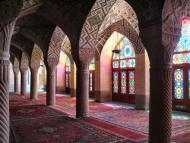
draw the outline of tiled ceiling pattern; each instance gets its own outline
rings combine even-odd
[[[139,33],[139,30],[137,17],[135,12],[131,6],[126,2],[123,0],[117,0],[113,7],[111,9],[108,14],[105,18],[102,24],[98,33],[100,34],[101,33],[107,28],[116,22],[121,20],[122,19],[126,19],[130,25],[131,25],[133,29],[134,28],[137,33]]]

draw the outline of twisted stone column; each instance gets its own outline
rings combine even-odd
[[[15,71],[14,72],[14,92],[15,94],[19,94],[19,78],[18,80],[19,77],[18,76],[19,72]]]
[[[3,27],[0,26],[0,143],[9,143],[9,59],[10,55],[9,52],[11,40],[15,23],[15,21],[12,22]]]
[[[9,73],[9,61],[7,60],[2,60],[0,59],[0,90],[0,131],[0,142],[3,143],[9,143],[9,95],[9,89],[8,91],[9,84],[8,79]]]
[[[88,116],[89,106],[89,100],[88,102],[89,98],[89,72],[88,65],[83,65],[79,67],[77,67],[77,87],[76,91],[77,89],[76,102],[76,116],[77,118],[86,117]]]
[[[55,75],[56,71],[56,66],[52,66],[54,67],[48,67],[47,70],[47,101],[46,101],[48,106],[54,106],[56,104],[55,101],[56,87],[56,83],[55,85],[56,81],[56,73]]]
[[[26,95],[26,75],[27,71],[25,70],[21,70],[21,95]]]
[[[39,99],[38,98],[37,95],[37,85],[38,73],[38,69],[32,69],[31,67],[31,87],[29,88],[31,88],[30,92],[31,90],[30,95],[30,99],[35,100]]]
[[[171,128],[172,124],[171,123],[172,103],[172,76],[171,67],[168,65],[161,65],[157,66],[151,65],[150,72],[150,107],[149,126],[149,143],[170,143],[171,139]]]

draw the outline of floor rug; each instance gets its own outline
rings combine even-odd
[[[113,134],[118,137],[122,138],[121,140],[113,141],[119,143],[144,143],[143,139],[146,140],[148,135],[148,119],[149,113],[145,111],[134,110],[132,107],[126,108],[122,105],[123,106],[112,106],[110,103],[106,104],[102,103],[98,103],[91,101],[89,104],[89,112],[90,118],[86,118],[89,120],[81,121],[80,120],[80,124],[86,124],[95,128],[105,131],[106,133]],[[49,117],[53,117],[57,118],[60,116],[68,116],[75,117],[76,112],[76,99],[67,97],[56,97],[57,106],[52,107],[48,108],[44,105],[39,104],[45,104],[46,99],[46,95],[40,95],[39,100],[35,101],[31,101],[28,96],[10,96],[10,112],[12,123],[16,122],[28,120],[38,120]],[[187,117],[184,113],[180,115],[174,112],[173,116],[172,125],[172,130],[173,141],[176,141],[178,143],[189,143],[190,137],[189,139],[190,129],[190,115]],[[62,141],[58,139],[55,143],[61,143],[66,141],[64,140]],[[78,140],[70,141],[72,142],[77,142]],[[49,127],[48,130],[52,130]]]
[[[61,115],[67,115],[65,114],[60,112],[56,110],[43,105],[31,105],[29,106],[21,106],[13,108],[10,108],[10,119],[13,120],[19,120],[29,118],[38,118],[46,116],[59,116],[60,114],[61,113]]]
[[[116,109],[116,110],[108,112],[95,113],[90,116],[93,116],[95,118],[120,126],[132,129],[138,131],[138,132],[148,134],[149,114],[148,112],[144,111],[140,111],[132,109]],[[183,119],[173,119],[172,122],[172,135],[175,136],[181,133],[187,132],[190,131],[190,119],[185,119],[181,118]]]
[[[31,105],[44,104],[45,106],[46,102],[45,100],[40,100],[42,99],[38,100],[31,100],[29,96],[11,96],[9,101],[10,105],[10,107],[14,107],[13,108],[16,106],[22,106]]]
[[[117,126],[114,125],[107,122],[105,122],[101,120],[96,119],[91,117],[84,119],[84,121],[93,125],[97,127],[99,127],[109,132],[111,132],[118,135],[118,136],[125,137],[126,137],[131,140],[137,142],[141,142],[145,140],[147,140],[147,135],[142,133],[137,132],[133,130],[127,129],[129,128],[124,128]]]
[[[51,117],[41,118],[30,120],[17,121],[11,122],[11,127],[14,134],[14,137],[16,141],[16,143],[113,143],[118,141],[131,143],[130,141],[125,140],[125,138],[120,137],[110,133],[106,132],[105,131],[80,121],[72,119],[71,118],[62,116],[63,117]]]

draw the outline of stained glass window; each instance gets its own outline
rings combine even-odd
[[[66,65],[65,69],[66,67],[65,72],[65,78],[66,84],[66,88],[70,88],[69,84],[70,80],[70,74],[71,68],[69,67],[71,67],[69,58],[67,58],[66,61]]]
[[[135,62],[135,52],[133,47],[130,41],[125,37],[118,43],[117,44],[115,48],[116,49],[120,50],[120,53],[114,53],[113,56],[113,64],[114,66],[112,67],[117,68],[115,67],[120,68],[118,67],[123,68],[128,68],[135,67],[136,63]],[[116,64],[115,61],[115,60],[120,60],[119,67],[117,62]],[[116,65],[117,63],[117,67]]]
[[[118,93],[118,72],[113,72],[113,91],[114,93]]]
[[[183,18],[182,25],[182,30],[180,39],[174,52],[173,60],[173,64],[177,64],[190,63],[190,52],[189,54],[190,50],[190,20],[186,18],[184,20]]]
[[[114,70],[115,68],[119,68],[119,61],[113,61],[113,66]]]
[[[116,50],[120,51],[118,52],[113,53],[112,61],[113,73],[113,93],[122,94],[126,95],[127,96],[130,94],[134,95],[135,93],[135,65],[136,67],[135,58],[135,53],[134,48],[130,41],[125,37],[123,37],[116,45],[114,49],[114,51],[118,51]]]
[[[127,64],[126,60],[120,60],[120,68],[124,68],[128,65]]]
[[[118,46],[119,46],[120,50],[120,59],[129,58],[134,58],[135,57],[135,53],[134,49],[132,45],[127,38],[124,38],[120,43]]]
[[[122,72],[121,73],[121,92],[122,94],[126,94],[127,90],[126,85],[126,72],[124,71]]]
[[[184,78],[183,80],[184,76],[183,69],[175,69],[174,72],[174,95],[176,99],[183,99],[184,97]]]
[[[66,88],[69,88],[69,77],[67,73],[66,76]]]
[[[129,94],[135,94],[135,72],[133,71],[129,71]]]

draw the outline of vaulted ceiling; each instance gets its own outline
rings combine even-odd
[[[93,15],[96,15],[96,17],[91,16],[89,19],[92,24],[98,20],[98,15],[101,15],[102,10],[107,11],[106,7],[98,10],[99,7],[103,6],[106,3],[110,4],[115,3],[116,0],[101,0],[101,3],[97,3],[96,0],[79,0],[81,1],[73,0],[23,0],[23,5],[21,9],[21,0],[5,0],[2,2],[0,2],[0,13],[3,12],[0,15],[0,19],[1,27],[5,23],[11,20],[9,17],[13,17],[20,10],[16,23],[14,33],[12,40],[11,53],[18,52],[18,51],[27,53],[28,56],[31,56],[34,45],[35,43],[40,47],[45,55],[48,51],[48,47],[52,36],[56,26],[59,26],[67,36],[70,42],[72,48],[76,49],[80,48],[78,44],[80,39],[81,32],[88,16],[89,17],[90,12],[92,8],[97,9]],[[161,22],[162,11],[163,5],[165,0],[125,0],[134,10],[137,16],[138,21],[139,25],[139,29],[149,26],[156,23]],[[10,2],[17,3],[17,6],[10,6],[10,4],[5,4]],[[6,5],[6,11],[12,9],[11,11],[7,12],[7,16],[4,11]]]

